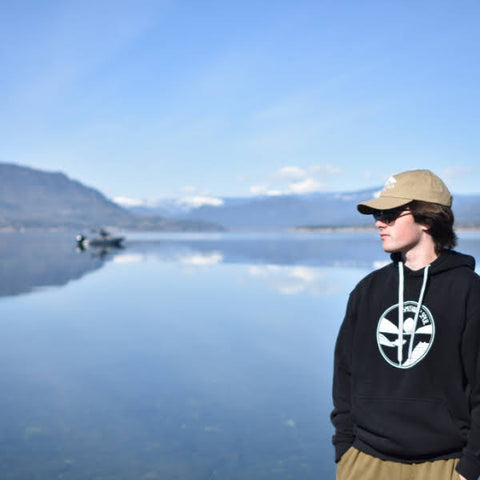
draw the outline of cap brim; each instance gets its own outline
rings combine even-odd
[[[359,203],[357,206],[358,211],[363,214],[371,214],[378,210],[385,210],[397,208],[410,203],[412,199],[399,198],[391,197],[380,197],[375,199]]]

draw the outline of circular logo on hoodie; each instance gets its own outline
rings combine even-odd
[[[376,335],[379,350],[384,359],[391,365],[397,368],[406,369],[412,367],[421,361],[428,353],[433,343],[435,334],[435,326],[432,314],[425,305],[422,305],[415,325],[415,317],[418,306],[418,303],[414,301],[405,301],[403,308],[403,325],[398,325],[401,321],[399,318],[399,304],[394,305],[387,309],[381,316],[378,323]]]

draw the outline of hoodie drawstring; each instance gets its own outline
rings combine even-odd
[[[403,361],[403,347],[404,339],[403,341],[404,325],[404,267],[403,262],[398,262],[399,274],[398,300],[399,310],[398,316],[399,324],[398,364],[401,365]],[[413,322],[410,338],[407,362],[411,359],[415,334],[417,326],[419,314],[421,309],[425,292],[428,279],[428,274],[430,265],[427,265],[424,270],[422,285]]]
[[[399,275],[398,298],[398,317],[399,339],[398,344],[397,357],[399,365],[401,365],[403,360],[403,346],[404,316],[404,273],[403,262],[398,261]]]

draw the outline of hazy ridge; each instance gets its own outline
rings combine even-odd
[[[352,192],[325,192],[300,195],[266,196],[243,198],[223,198],[223,206],[204,206],[187,210],[180,203],[175,211],[175,201],[169,200],[149,208],[143,207],[130,209],[140,214],[154,213],[186,220],[204,221],[218,223],[229,229],[259,229],[312,228],[373,227],[372,216],[358,214],[356,207],[357,203],[371,198],[382,188],[380,187]],[[480,195],[454,195],[454,209],[457,226],[480,228]]]
[[[357,214],[356,203],[372,197],[381,187],[352,192],[323,192],[299,195],[263,196],[236,198],[223,198],[220,206],[205,205],[191,209],[175,200],[165,200],[152,207],[141,207],[123,208],[107,198],[99,191],[70,178],[62,172],[48,172],[12,164],[0,163],[0,230],[13,230],[34,228],[45,229],[59,228],[68,229],[82,229],[103,226],[117,227],[123,229],[177,231],[237,229],[268,229],[366,227],[372,226],[371,217]],[[480,228],[480,194],[454,195],[454,209],[457,226]]]
[[[70,178],[61,172],[48,172],[13,164],[0,163],[0,229],[4,230],[61,228],[66,229],[80,229],[107,226],[128,229],[161,230],[220,230],[219,226],[195,220],[181,220],[169,219],[156,215],[147,217],[138,215],[121,207],[107,198],[99,191]]]

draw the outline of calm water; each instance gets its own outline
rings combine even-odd
[[[113,252],[75,251],[72,234],[0,234],[0,468],[2,479],[127,480],[334,479],[334,470],[329,413],[331,409],[330,390],[333,346],[350,289],[367,273],[387,260],[375,234],[224,234],[190,235],[130,234],[125,249]],[[463,234],[459,248],[480,258],[480,234]]]

